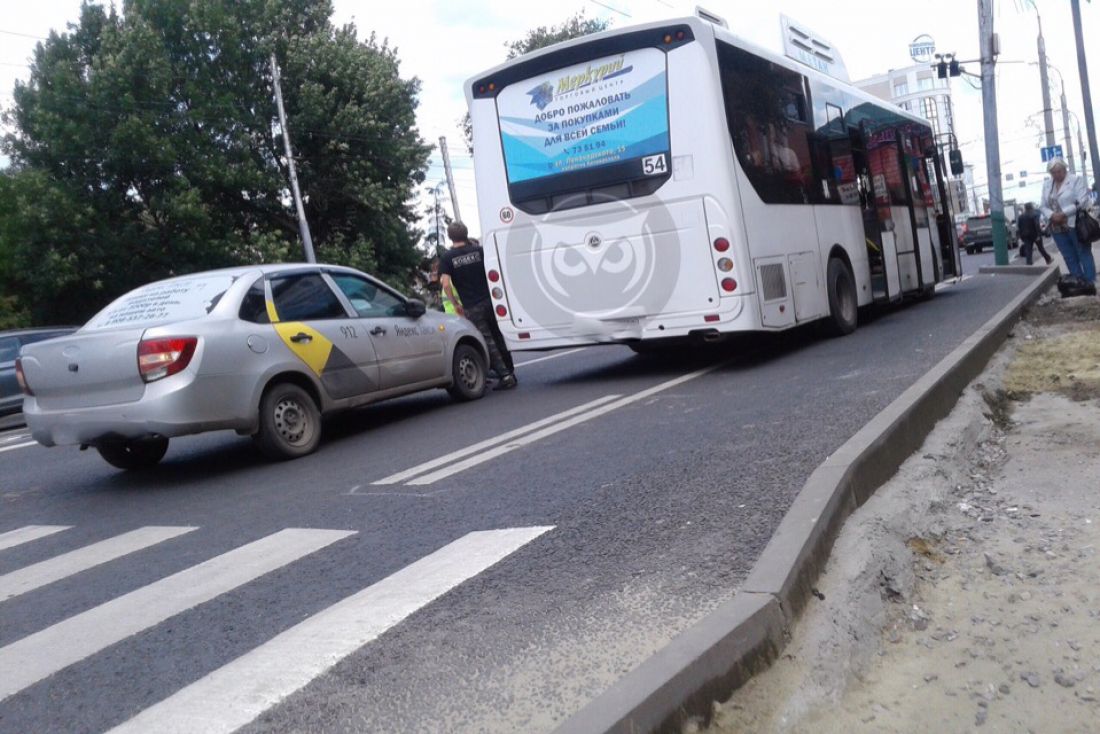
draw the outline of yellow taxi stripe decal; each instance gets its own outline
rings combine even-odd
[[[300,322],[273,323],[275,329],[288,348],[307,364],[316,375],[321,375],[333,348],[333,343],[322,334]],[[307,341],[295,342],[290,338],[299,334],[305,334],[313,338]]]
[[[266,300],[266,307],[267,313],[269,320],[272,324],[278,323],[280,319],[274,304],[272,300]]]

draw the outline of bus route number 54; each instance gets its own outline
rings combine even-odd
[[[665,154],[646,156],[642,160],[642,166],[644,175],[650,176],[663,174],[667,172],[667,164]]]

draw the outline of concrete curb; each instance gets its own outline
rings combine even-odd
[[[1049,266],[1043,265],[1028,265],[987,266],[983,266],[979,267],[979,273],[984,275],[991,274],[1026,275],[1038,275],[1043,273]]]
[[[826,564],[831,547],[845,519],[881,486],[920,445],[937,422],[951,411],[966,386],[979,374],[1005,339],[1022,311],[1058,280],[1058,267],[1025,268],[1023,272],[1042,276],[923,376],[822,463],[811,475],[737,594],[680,635],[559,726],[554,734],[676,732],[692,716],[710,717],[714,701],[723,700],[755,674],[770,665],[785,645],[792,626],[812,594],[812,586]]]

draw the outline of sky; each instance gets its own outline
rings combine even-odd
[[[472,163],[457,125],[466,110],[463,82],[504,60],[506,42],[520,38],[533,26],[557,24],[577,12],[611,20],[613,28],[693,14],[696,3],[679,0],[562,0],[552,3],[523,0],[402,0],[390,3],[364,0],[334,0],[336,24],[354,22],[362,38],[373,32],[397,48],[403,76],[420,78],[422,85],[417,123],[424,138],[433,144],[446,135],[452,159],[461,215],[478,232]],[[978,0],[835,0],[823,4],[820,0],[702,0],[703,7],[726,18],[733,32],[767,48],[781,50],[779,13],[785,13],[831,41],[842,54],[852,80],[911,65],[907,45],[920,34],[932,35],[939,52],[955,52],[962,61],[978,58]],[[994,0],[996,30],[1002,39],[997,94],[1003,173],[1013,173],[1015,180],[1005,183],[1005,198],[1037,200],[1044,171],[1038,148],[1042,139],[1042,103],[1037,60],[1035,11],[1026,0]],[[15,80],[26,78],[35,43],[51,31],[77,19],[81,0],[0,1],[0,105],[9,105]],[[1034,0],[1042,19],[1049,61],[1064,75],[1069,108],[1083,119],[1069,0]],[[954,79],[953,84],[957,134],[967,163],[975,164],[975,179],[981,187],[986,178],[981,94],[964,79]],[[1100,3],[1082,3],[1086,48],[1100,50]],[[432,158],[427,180],[434,185],[445,177],[437,151]],[[1091,70],[1093,81],[1100,79],[1100,54],[1093,54]],[[1019,172],[1026,170],[1033,185],[1018,189]],[[1058,73],[1052,72],[1054,108],[1058,108]],[[1061,114],[1055,113],[1056,142],[1062,143]],[[963,63],[966,70],[979,73],[978,63]]]

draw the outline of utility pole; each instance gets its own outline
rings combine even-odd
[[[1032,5],[1036,12],[1038,25],[1038,37],[1037,42],[1042,94],[1044,122],[1044,127],[1046,138],[1046,147],[1053,147],[1055,143],[1055,138],[1049,82],[1049,75],[1045,50],[1045,42],[1042,30],[1041,17],[1032,1]]]
[[[1074,155],[1071,131],[1069,120],[1069,113],[1065,91],[1064,83],[1064,79],[1061,79],[1061,94],[1060,101],[1062,110],[1063,126],[1063,131],[1066,143],[1066,158],[1069,168],[1070,173],[1076,173],[1073,157]]]
[[[447,144],[445,136],[440,136],[439,141],[440,149],[443,160],[446,178],[449,190],[455,221],[462,221],[457,197]]]
[[[1100,175],[1100,152],[1097,147],[1097,140],[1084,46],[1083,33],[1080,4],[1080,0],[1071,0],[1071,4],[1075,35],[1079,72],[1082,88],[1082,93],[1089,146],[1088,150],[1091,161],[1094,176]],[[1096,189],[1094,185],[1089,188]]]
[[[997,114],[995,70],[997,47],[997,38],[994,32],[993,0],[978,0],[982,90],[989,198],[992,229],[996,265],[1008,265],[1007,236],[1003,202]]]
[[[280,73],[275,54],[271,53],[270,61],[272,70],[274,90],[288,167],[292,193],[296,208],[305,261],[311,263],[315,263],[316,259],[309,227],[305,212],[299,187],[286,118],[280,82]]]

